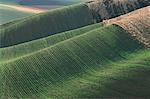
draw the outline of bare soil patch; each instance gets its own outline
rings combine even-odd
[[[138,10],[132,12],[118,17],[108,20],[104,20],[103,23],[106,25],[115,24],[120,26],[127,31],[134,37],[139,40],[139,41],[143,43],[148,47],[150,48],[150,6],[147,7],[143,8],[142,8]]]

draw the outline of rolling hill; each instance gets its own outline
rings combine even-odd
[[[0,33],[0,99],[14,98],[25,99],[88,99],[122,98],[141,98],[143,99],[150,98],[150,81],[149,77],[150,73],[150,48],[149,50],[150,38],[150,23],[149,19],[150,13],[147,13],[150,11],[149,1],[145,0],[124,0],[104,0],[100,1],[98,0],[94,2],[89,2],[68,6],[42,13],[26,18],[10,22],[1,26]],[[128,4],[133,5],[128,7],[134,9],[125,9]],[[107,13],[111,9],[107,7],[113,7],[112,13]],[[114,9],[116,7],[120,8],[119,11]],[[124,7],[118,7],[124,4]]]
[[[5,24],[14,20],[15,20],[27,17],[34,14],[35,13],[37,13],[44,12],[44,11],[53,9],[63,7],[63,6],[82,2],[84,1],[80,0],[73,1],[67,0],[62,0],[64,1],[60,0],[29,0],[31,1],[27,0],[0,0],[0,25]]]
[[[67,5],[69,5],[74,3],[74,0],[62,0],[64,1],[60,0],[29,0],[31,1],[27,0],[21,0],[19,3],[19,4],[24,5],[64,5],[62,6]]]
[[[150,27],[149,29],[150,25],[150,6],[143,8],[128,14],[120,16],[121,17],[114,18],[110,20],[106,20],[103,22],[107,25],[114,24],[116,24],[120,26],[126,30],[130,32],[129,33],[141,42],[145,44],[148,47],[150,47]]]
[[[0,0],[0,3],[5,4],[17,4],[22,0]]]
[[[7,23],[11,21],[12,21],[23,18],[33,15],[34,14],[30,12],[29,14],[29,12],[21,11],[15,9],[9,8],[11,7],[3,6],[1,3],[0,6],[0,25]]]
[[[1,34],[0,32],[1,38],[1,42],[0,47],[4,47],[29,41],[37,39],[44,37],[60,32],[66,31],[68,30],[77,28],[94,23],[93,20],[93,18],[86,4],[80,4],[79,5],[75,5],[62,8],[54,10],[48,11],[50,12],[43,13],[27,18],[23,19],[12,24],[10,26],[4,27],[1,30]]]
[[[4,60],[1,61],[0,68],[2,89],[0,95],[1,93],[2,98],[10,97],[27,98],[58,98],[62,97],[64,98],[68,97],[77,98],[93,98],[121,97],[149,97],[149,82],[150,82],[147,78],[149,74],[150,54],[150,50],[145,48],[144,49],[144,45],[130,35],[130,33],[126,31],[122,28],[120,26],[114,25],[103,26],[99,24],[94,24],[96,25],[91,25],[78,29],[58,34],[41,39],[6,48],[0,51],[6,53],[2,55]],[[28,49],[28,51],[21,50],[20,48],[24,49]],[[15,52],[18,50],[24,52]],[[10,55],[13,52],[14,53],[11,57]],[[24,53],[22,55],[19,53]],[[10,56],[6,56],[7,54]],[[137,82],[136,84],[133,82]]]
[[[119,16],[126,13],[133,11],[140,8],[145,7],[150,5],[150,1],[148,0],[95,0],[95,1],[88,3],[89,8],[93,13],[94,20],[95,18],[97,22],[101,21],[105,19],[108,19]]]
[[[104,28],[94,29],[94,30],[78,36],[73,37],[69,39],[55,44],[55,45],[48,47],[36,52],[34,52],[30,54],[26,54],[25,56],[14,59],[9,60],[1,63],[1,68],[2,72],[2,80],[4,87],[1,94],[5,95],[7,97],[15,97],[32,98],[32,96],[31,95],[39,97],[38,95],[43,94],[49,90],[45,90],[48,89],[53,85],[55,86],[55,83],[61,81],[65,81],[69,76],[69,78],[76,75],[77,74],[83,73],[87,70],[90,70],[95,67],[96,69],[97,65],[99,65],[103,66],[105,64],[109,63],[109,62],[118,60],[125,59],[125,56],[143,47],[142,46],[142,45],[137,42],[139,41],[134,40],[121,28],[117,26],[113,25],[114,26],[102,27]],[[9,88],[5,88],[5,84],[6,84],[10,87]],[[4,82],[5,80],[7,82],[5,83]]]
[[[39,39],[24,43],[16,45],[10,47],[2,48],[0,50],[1,54],[0,52],[1,59],[0,62],[8,61],[9,60],[20,57],[25,56],[27,54],[29,54],[43,49],[47,47],[52,46],[59,42],[64,41],[75,36],[77,36],[93,30],[98,28],[101,27],[101,24],[97,23],[99,24],[94,24],[80,28],[68,31],[58,34]]]
[[[7,4],[5,3],[9,4],[13,4],[28,5],[61,5],[61,6],[73,4],[88,1],[86,0],[0,0],[0,3],[4,3]]]
[[[32,17],[23,19],[14,23],[9,26],[7,25],[6,29],[4,26],[1,30],[1,42],[0,47],[5,47],[14,45],[29,41],[45,37],[57,33],[62,32],[73,29],[88,25],[94,23],[96,20],[96,22],[100,22],[105,19],[106,19],[107,15],[104,15],[104,17],[100,17],[95,17],[95,11],[91,10],[92,7],[88,5],[92,5],[94,3],[86,4],[82,3],[82,4],[73,5],[50,11],[45,13],[33,16]],[[133,10],[148,5],[148,4],[143,5],[145,4],[140,5],[140,3],[139,2],[135,2],[138,0],[132,0],[134,1],[129,4],[132,4],[139,3],[138,5],[133,5],[135,6]],[[124,9],[120,9],[121,12],[125,13],[132,11],[132,10],[126,10],[126,12],[124,12]],[[113,3],[115,7],[117,7],[120,0],[115,0],[119,2],[115,3]],[[101,12],[105,12],[106,11],[104,6],[101,6],[101,8],[103,8]],[[115,15],[116,16],[120,15],[120,12],[116,12]],[[113,15],[110,14],[109,18],[110,18],[114,17],[114,13]],[[144,2],[143,3],[146,1],[144,0],[140,2]],[[101,16],[104,14],[102,13],[100,13]],[[122,4],[125,2],[121,3]],[[131,8],[133,7],[132,5]],[[99,8],[98,6],[97,8]],[[113,10],[115,10],[114,8]],[[31,28],[32,26],[32,30]],[[126,5],[126,2],[125,3]],[[98,18],[100,19],[97,19]],[[22,36],[19,36],[20,35]]]

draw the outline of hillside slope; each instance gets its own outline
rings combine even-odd
[[[130,33],[130,34],[141,42],[145,44],[148,47],[150,47],[150,6],[143,8],[136,11],[134,11],[131,13],[124,15],[121,16],[110,20],[106,20],[105,19],[104,24],[108,25],[112,24],[116,24],[120,26]]]
[[[79,5],[65,7],[61,9],[54,10],[46,13],[37,15],[32,17],[26,18],[22,20],[15,22],[12,24],[6,27],[2,27],[1,32],[1,42],[0,47],[6,47],[18,44],[29,41],[45,37],[52,35],[56,33],[62,32],[73,29],[88,25],[94,23],[94,19],[95,20],[98,22],[108,18],[110,18],[126,13],[145,6],[149,5],[149,1],[145,0],[140,1],[136,0],[132,0],[132,2],[127,0],[120,2],[120,0],[115,0],[115,2],[109,4],[111,5],[109,9],[107,10],[106,11],[107,4],[104,4],[107,0],[105,2],[103,1],[99,3],[99,1],[96,2],[96,4],[95,6],[95,2],[83,4],[77,4]],[[116,12],[115,8],[117,8],[122,5],[127,5]],[[128,5],[126,4],[130,4],[135,6],[129,6],[129,10],[124,8]],[[114,12],[113,13],[113,14],[110,13],[108,17],[108,11]],[[112,4],[114,8],[111,10]],[[104,13],[107,12],[107,14]],[[98,10],[99,12],[96,11]],[[98,15],[95,14],[97,13]],[[32,26],[32,30],[31,28]]]
[[[4,27],[0,30],[1,31],[0,36],[1,34],[1,38],[0,47],[5,47],[21,43],[37,39],[49,36],[50,35],[61,32],[77,28],[87,25],[91,24],[93,23],[93,19],[91,14],[88,8],[85,4],[78,4],[80,5],[75,5],[66,7],[59,9],[54,10],[44,13],[40,14],[27,18],[23,19],[12,24],[10,26]]]
[[[150,5],[150,1],[148,0],[92,0],[94,1],[87,4],[89,6],[90,10],[92,10],[94,18],[97,22],[99,22],[105,19],[108,19],[119,16],[120,15],[130,12],[143,7],[148,6]]]
[[[14,5],[3,4],[0,4],[0,6],[4,7],[3,8],[3,10],[5,6],[6,8],[11,10],[12,9],[19,11],[33,13],[39,13],[46,12],[46,10],[33,7],[24,6],[16,5],[12,4]],[[5,18],[5,17],[4,16],[4,18]]]
[[[19,3],[19,4],[24,5],[64,5],[62,6],[66,5],[69,5],[74,3],[73,0],[29,0],[31,1],[27,0],[21,0]]]
[[[128,98],[138,98],[145,99],[150,97],[149,93],[150,91],[150,87],[149,83],[150,83],[149,77],[150,73],[150,59],[150,50],[144,50],[136,53],[133,53],[124,58],[126,58],[127,59],[117,62],[111,62],[106,65],[98,65],[97,68],[91,68],[91,70],[88,70],[82,74],[73,77],[66,81],[58,83],[56,86],[49,88],[52,90],[47,91],[47,93],[43,95],[41,93],[41,98],[45,97],[43,98],[51,97],[57,99],[61,98],[65,99],[69,97],[70,98],[84,98],[89,99],[94,98],[98,99],[115,98],[113,97],[121,99],[124,98],[130,99]]]
[[[0,62],[8,61],[9,60],[24,56],[31,53],[44,49],[44,48],[52,46],[62,41],[64,41],[73,37],[86,33],[93,30],[101,27],[101,24],[97,23],[99,24],[94,24],[80,28],[68,31],[58,34],[56,34],[52,36],[47,36],[49,37],[39,39],[24,43],[16,45],[9,47],[1,48],[0,51],[0,55],[1,59]]]
[[[0,3],[9,4],[14,4],[27,5],[65,5],[77,3],[85,1],[88,1],[86,0],[74,0],[76,1],[72,0],[0,0]]]
[[[63,82],[68,79],[74,77],[75,75],[84,73],[87,70],[91,71],[92,68],[96,68],[98,65],[102,66],[112,61],[114,62],[118,60],[125,59],[127,55],[142,48],[142,45],[137,41],[132,39],[127,32],[122,29],[121,27],[114,25],[106,27],[105,27],[94,30],[78,36],[76,36],[65,41],[63,41],[54,45],[41,50],[31,54],[13,60],[13,59],[0,64],[0,71],[1,69],[0,75],[1,81],[0,83],[2,84],[1,89],[2,89],[0,93],[2,97],[12,97],[27,98],[40,97],[45,94],[46,94],[47,91],[53,91],[50,87],[54,87],[57,82]],[[49,99],[51,96],[50,94]]]
[[[33,15],[33,13],[29,12],[31,13],[27,12],[18,10],[14,9],[13,9],[7,6],[5,6],[2,4],[0,4],[0,25],[7,23],[11,21],[12,21],[23,18]]]
[[[8,23],[1,26],[0,33],[0,99],[65,99],[69,98],[74,99],[83,99],[81,98],[89,99],[94,98],[98,99],[109,98],[119,98],[135,99],[139,98],[144,99],[150,98],[150,81],[149,77],[150,73],[150,49],[148,48],[150,43],[149,39],[150,35],[149,6],[122,16],[112,19],[106,20],[100,23],[93,24],[95,20],[99,22],[105,19],[120,15],[126,13],[144,6],[149,5],[149,1],[145,0],[114,0],[102,0],[101,2],[97,0],[97,5],[93,2],[88,2],[85,4],[74,5],[51,11]],[[118,7],[124,4],[119,11],[105,14],[101,11],[107,12],[107,3],[111,3],[109,7]],[[131,4],[130,8],[134,7],[134,9],[126,9],[128,4]],[[97,9],[102,8],[101,10],[97,14]]]
[[[5,4],[17,4],[22,0],[0,0],[0,3]]]

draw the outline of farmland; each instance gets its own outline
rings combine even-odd
[[[87,99],[120,98],[143,98],[141,99],[150,98],[150,81],[149,77],[150,73],[150,48],[149,50],[150,42],[150,20],[149,22],[150,10],[149,1],[147,0],[140,1],[136,0],[131,1],[129,0],[104,0],[100,1],[96,0],[96,1],[71,5],[41,13],[20,19],[1,25],[0,32],[0,99],[39,99]]]
[[[3,24],[8,23],[8,22],[23,18],[25,18],[25,17],[33,15],[33,13],[19,11],[14,9],[8,8],[10,7],[2,6],[0,3],[0,25]]]
[[[45,11],[57,8],[64,7],[66,5],[77,4],[75,3],[84,2],[81,0],[71,1],[65,0],[67,1],[57,0],[58,1],[54,0],[30,0],[32,1],[26,0],[28,1],[24,0],[0,0],[0,25],[3,24],[19,19],[21,19],[32,15],[38,13],[45,12]]]
[[[28,1],[30,0],[20,0],[18,3],[22,5],[28,5],[32,6],[37,5],[50,5],[48,6],[55,5],[64,6],[73,4],[78,3],[85,1],[88,1],[86,0],[62,0],[64,1],[60,0],[35,0],[37,1],[33,0]]]
[[[33,52],[38,51],[47,47],[54,45],[59,42],[66,40],[75,36],[77,36],[93,30],[99,28],[101,25],[102,27],[102,25],[98,23],[99,24],[94,24],[80,28],[69,31],[68,31],[58,34],[51,36],[47,36],[49,37],[39,39],[32,41],[24,43],[9,47],[3,48],[0,49],[1,55],[0,55],[2,59],[0,61],[4,60],[2,61],[4,61],[19,57]],[[38,45],[40,46],[35,46]],[[11,54],[8,54],[9,53]]]
[[[130,32],[129,33],[141,42],[145,44],[146,46],[150,47],[150,43],[149,41],[150,35],[149,37],[150,31],[149,33],[150,29],[149,31],[150,23],[149,25],[150,21],[150,16],[149,18],[150,14],[149,15],[150,11],[150,6],[143,8],[128,14],[120,16],[121,17],[114,18],[110,20],[105,20],[104,22],[106,25],[111,24],[117,24],[122,27],[126,30]]]
[[[43,88],[47,88],[50,87],[45,85],[52,85],[59,81],[64,80],[68,77],[70,77],[83,72],[86,70],[90,70],[96,66],[97,68],[97,65],[101,64],[103,65],[112,61],[124,59],[124,55],[125,55],[141,48],[143,46],[136,41],[131,39],[129,35],[121,28],[117,26],[113,25],[114,26],[105,27],[91,31],[86,33],[61,42],[54,45],[33,53],[25,55],[25,56],[17,58],[13,60],[13,59],[6,61],[1,64],[2,70],[5,76],[5,81],[6,79],[10,80],[5,82],[10,82],[12,83],[9,83],[13,85],[9,85],[11,90],[16,90],[14,91],[9,91],[12,93],[6,92],[8,91],[3,91],[5,95],[6,94],[10,95],[10,97],[17,97],[21,95],[24,96],[30,96],[30,94],[35,94],[35,92],[40,93]],[[6,70],[8,70],[12,71],[10,73],[6,73],[9,72]],[[19,88],[15,85],[17,85],[19,84]],[[11,81],[11,77],[12,79],[14,81]],[[24,91],[21,89],[25,89]],[[18,91],[19,93],[17,96]],[[127,44],[125,45],[122,44]]]
[[[88,8],[85,4],[78,5],[66,7],[59,9],[54,10],[44,13],[27,18],[24,19],[19,21],[14,24],[1,29],[1,47],[5,46],[5,47],[10,45],[17,44],[28,41],[33,40],[51,35],[57,33],[77,28],[94,23],[93,20],[92,16]],[[13,40],[12,38],[13,36]],[[68,20],[65,20],[66,19]],[[26,31],[23,31],[24,30]],[[19,36],[20,35],[22,36]]]
[[[77,3],[82,2],[88,1],[86,0],[75,0],[77,1],[71,0],[62,0],[64,1],[60,0],[35,0],[37,1],[32,0],[28,1],[30,0],[0,0],[0,3],[10,4],[14,4],[27,5],[55,5],[53,4],[58,5],[65,5]]]

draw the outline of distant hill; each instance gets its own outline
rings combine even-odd
[[[0,0],[0,3],[15,3],[16,4],[20,2],[22,0]]]
[[[4,24],[8,22],[23,18],[33,15],[35,13],[31,13],[30,11],[30,13],[25,11],[21,11],[10,7],[9,8],[7,4],[6,6],[1,4],[0,5],[0,25]]]
[[[86,4],[80,4],[78,5],[73,5],[66,7],[50,11],[44,13],[23,19],[11,25],[6,27],[7,28],[2,28],[1,35],[1,40],[0,47],[2,47],[21,43],[37,39],[41,38],[58,33],[69,30],[78,28],[83,26],[88,25],[93,23],[93,18]]]
[[[96,20],[98,22],[102,21],[104,19],[108,19],[119,16],[120,15],[130,12],[143,7],[150,5],[150,0],[92,0],[95,2],[88,3],[88,5],[90,9],[93,13],[93,16]]]
[[[68,5],[73,3],[73,0],[22,0],[18,3],[20,4],[25,5]]]
[[[82,2],[88,1],[86,0],[22,0],[18,3],[20,4],[27,5],[68,5],[77,3]]]
[[[24,5],[68,5],[81,2],[88,1],[86,0],[0,0],[0,3],[12,3]]]

